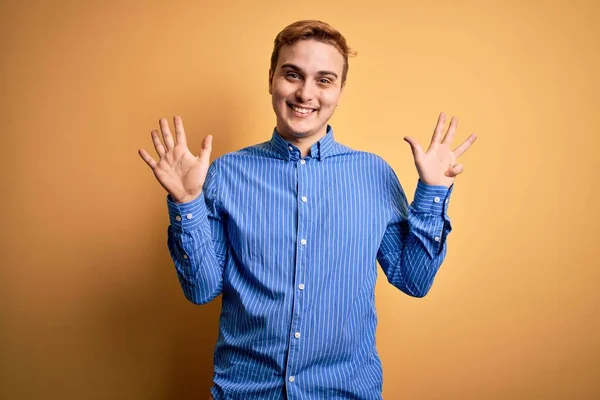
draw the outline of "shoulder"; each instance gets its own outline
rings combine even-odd
[[[268,141],[245,147],[238,150],[226,153],[216,158],[213,162],[216,166],[223,167],[229,165],[235,165],[249,161],[253,159],[264,158],[270,158],[272,157],[271,153],[272,151]]]
[[[366,151],[354,149],[338,143],[334,158],[340,158],[350,162],[357,162],[362,164],[366,167],[387,173],[393,170],[387,161],[386,161],[378,154]]]

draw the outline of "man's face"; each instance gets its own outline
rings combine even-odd
[[[312,136],[321,137],[325,135],[328,121],[331,117],[339,101],[343,88],[341,79],[344,65],[344,58],[336,48],[331,45],[314,40],[299,40],[291,46],[285,45],[281,47],[275,71],[269,70],[269,92],[272,96],[272,103],[277,119],[277,131],[283,138],[303,138]]]

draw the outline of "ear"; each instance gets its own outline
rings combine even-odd
[[[273,72],[270,67],[269,72],[269,94],[273,95],[272,94],[272,86]]]

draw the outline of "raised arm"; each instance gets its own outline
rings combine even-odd
[[[200,156],[194,156],[188,149],[182,120],[177,115],[174,119],[177,143],[173,139],[168,123],[164,118],[159,121],[164,145],[156,129],[150,132],[159,159],[157,163],[143,148],[137,152],[152,170],[156,178],[168,193],[167,200],[170,222],[168,229],[168,247],[176,268],[177,274],[184,293],[187,299],[196,304],[203,304],[215,298],[222,290],[222,272],[227,256],[227,248],[221,215],[218,205],[218,176],[216,165],[209,162],[212,148],[212,135],[204,137]]]
[[[447,250],[446,239],[452,228],[447,212],[455,177],[462,172],[464,166],[456,163],[457,157],[464,153],[476,139],[475,134],[471,134],[465,141],[453,151],[449,148],[457,126],[457,120],[453,117],[447,132],[442,141],[442,133],[445,121],[445,113],[440,113],[429,148],[425,153],[416,141],[409,137],[404,137],[411,147],[419,175],[419,179],[414,199],[409,206],[404,192],[393,170],[389,168],[387,197],[391,217],[382,241],[377,257],[390,283],[411,296],[422,297],[426,295],[432,286],[435,276],[445,257]]]

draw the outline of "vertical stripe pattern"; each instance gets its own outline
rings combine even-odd
[[[271,140],[219,157],[211,164],[201,195],[192,202],[177,204],[167,195],[170,224],[168,228],[168,246],[185,298],[196,304],[204,304],[222,294],[219,334],[214,355],[214,384],[211,390],[215,400],[230,399],[382,399],[382,369],[375,342],[376,323],[375,292],[378,262],[390,283],[409,296],[421,297],[427,294],[446,253],[446,239],[452,228],[446,212],[453,187],[434,186],[418,181],[414,200],[409,204],[393,169],[379,156],[349,148],[335,141],[332,128],[328,127],[327,134],[310,149],[310,153],[302,160],[299,150],[274,131]]]

